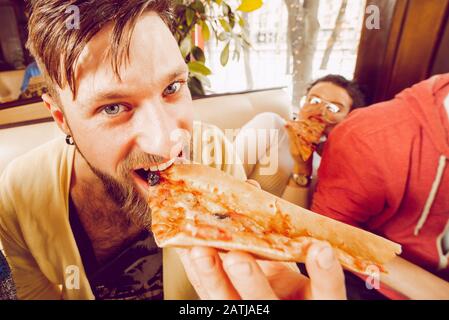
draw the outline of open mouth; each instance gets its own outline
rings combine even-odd
[[[307,119],[313,120],[320,123],[325,123],[324,119],[320,116],[313,115],[315,116],[311,116]]]
[[[162,163],[145,166],[142,167],[134,170],[137,176],[150,185],[154,185],[158,183],[159,181],[159,172],[166,170],[172,166],[176,161],[178,159],[182,157],[182,151],[177,157]]]

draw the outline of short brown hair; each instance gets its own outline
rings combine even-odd
[[[138,18],[146,11],[155,11],[172,31],[172,8],[170,0],[89,0],[30,0],[28,8],[30,14],[28,24],[29,37],[27,43],[27,47],[35,58],[46,80],[51,94],[56,96],[55,84],[62,88],[68,84],[75,99],[76,95],[75,65],[82,51],[86,45],[104,26],[110,22],[114,24],[109,52],[112,67],[116,76],[120,78],[119,71],[121,64],[129,59],[129,47],[133,30]],[[69,6],[76,6],[79,10],[79,28],[67,28],[67,22],[72,14]]]

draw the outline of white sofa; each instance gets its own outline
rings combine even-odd
[[[240,94],[224,95],[194,100],[194,116],[196,120],[200,120],[217,126],[222,129],[237,129],[241,127],[256,115],[265,112],[274,112],[286,119],[291,118],[292,112],[292,107],[287,93],[282,89],[274,89]],[[55,124],[51,121],[35,124],[27,125],[20,125],[20,122],[27,121],[25,122],[47,119],[49,115],[42,103],[35,104],[28,106],[22,106],[15,108],[11,108],[4,110],[0,110],[0,174],[11,160],[44,143],[62,134]],[[11,123],[16,123],[12,127]]]

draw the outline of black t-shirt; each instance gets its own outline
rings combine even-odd
[[[90,240],[81,223],[71,198],[69,200],[69,217],[70,223],[82,260],[91,288],[96,298],[100,300],[163,300],[162,252],[157,246],[152,233],[148,231],[144,231],[132,241],[132,244],[109,261],[100,265],[95,256]]]
[[[17,299],[16,293],[16,289],[11,275],[11,271],[10,269],[7,261],[3,254],[2,250],[0,248],[0,300],[13,300]]]

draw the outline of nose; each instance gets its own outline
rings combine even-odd
[[[172,158],[174,154],[179,154],[179,151],[173,150],[179,146],[171,139],[172,133],[178,129],[178,122],[179,122],[174,114],[168,112],[166,107],[161,103],[155,102],[153,101],[139,107],[134,116],[134,120],[133,124],[136,135],[136,144],[140,151],[150,154],[160,156],[167,160]]]

